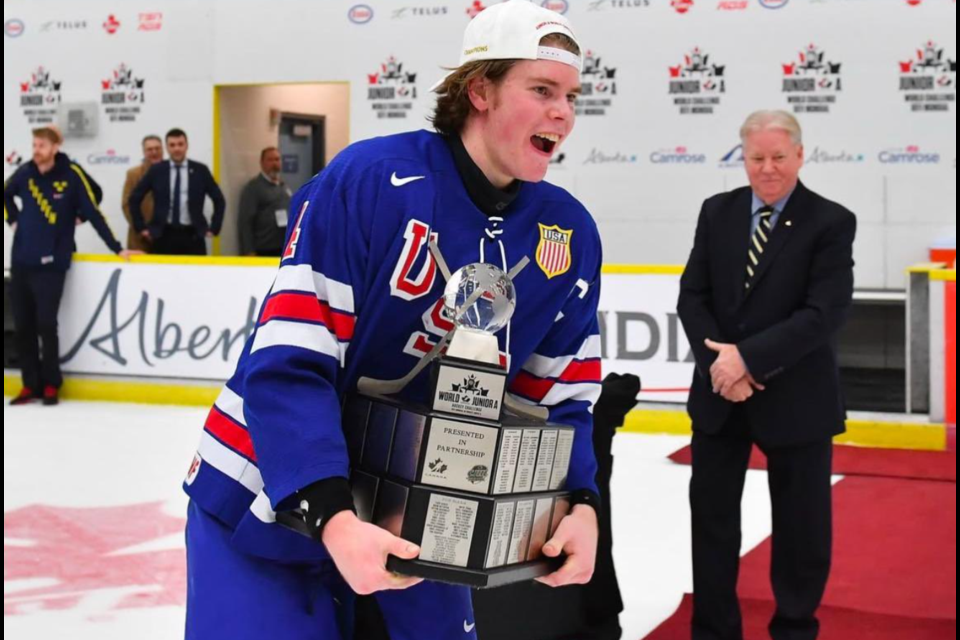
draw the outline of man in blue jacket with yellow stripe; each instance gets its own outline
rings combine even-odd
[[[20,167],[4,186],[4,220],[14,231],[11,265],[11,298],[17,337],[17,349],[22,371],[23,389],[11,404],[15,406],[42,400],[45,405],[57,405],[62,381],[59,358],[58,313],[67,273],[75,250],[75,230],[78,223],[89,221],[112,252],[126,259],[131,253],[122,249],[99,209],[95,184],[81,168],[60,151],[62,137],[56,129],[47,126],[33,131],[33,160]]]

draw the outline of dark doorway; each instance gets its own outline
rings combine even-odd
[[[282,177],[291,190],[296,191],[324,168],[326,163],[325,152],[325,117],[284,113],[281,117],[278,146],[281,154],[283,165]]]

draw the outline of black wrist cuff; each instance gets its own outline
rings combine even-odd
[[[597,514],[598,518],[602,515],[602,501],[600,496],[596,493],[588,489],[584,489],[571,493],[571,510],[578,505],[584,505],[593,508]]]
[[[356,512],[349,482],[344,478],[337,477],[321,481],[298,492],[296,498],[305,523],[312,538],[322,543],[323,530],[328,521],[340,513],[347,511]]]

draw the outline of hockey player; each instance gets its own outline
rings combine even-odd
[[[67,274],[75,248],[75,231],[78,224],[89,220],[110,250],[126,259],[135,253],[122,250],[97,205],[102,199],[102,191],[83,169],[59,151],[64,138],[54,126],[33,130],[33,159],[19,168],[4,186],[4,218],[14,231],[11,261],[11,296],[16,332],[16,344],[22,372],[23,388],[11,404],[15,406],[29,404],[40,399],[46,406],[57,405],[62,379],[59,357],[58,314]]]
[[[584,207],[565,191],[542,182],[550,162],[573,129],[575,101],[580,91],[581,48],[566,18],[525,0],[510,0],[483,11],[467,28],[459,67],[437,86],[436,133],[424,131],[354,143],[293,197],[290,227],[281,267],[235,373],[211,411],[185,485],[189,497],[187,640],[380,640],[476,640],[470,590],[394,575],[384,570],[388,555],[414,559],[420,549],[356,518],[348,482],[349,461],[340,412],[341,401],[363,376],[391,380],[405,376],[452,326],[441,301],[444,284],[427,246],[435,239],[452,270],[480,260],[508,270],[526,256],[534,263],[516,278],[518,305],[511,324],[497,336],[513,396],[549,409],[551,421],[577,427],[568,485],[575,506],[543,551],[550,557],[567,556],[563,569],[541,581],[555,587],[588,582],[594,570],[598,533],[597,467],[592,447],[592,408],[600,393],[600,341],[597,317],[602,251],[597,227]],[[275,524],[276,512],[303,507],[315,539],[301,537]],[[422,376],[403,392],[405,401],[425,400],[428,376]],[[355,594],[376,596],[364,601],[360,627],[353,629]]]

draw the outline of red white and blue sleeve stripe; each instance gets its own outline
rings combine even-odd
[[[335,172],[326,172],[295,197],[291,210],[297,212],[295,227],[288,232],[287,250],[271,292],[264,303],[244,367],[244,410],[268,497],[275,511],[298,491],[326,479],[349,476],[349,460],[341,420],[338,389],[357,322],[358,304],[357,287],[365,274],[367,250],[358,226],[347,217],[347,195]]]
[[[573,456],[566,489],[573,491],[587,490],[598,494],[596,483],[597,465],[593,448],[593,409],[601,393],[601,341],[598,316],[600,286],[598,278],[591,286],[581,281],[586,290],[578,285],[549,333],[511,382],[509,392],[520,401],[549,408],[551,422],[573,426],[576,430]]]

